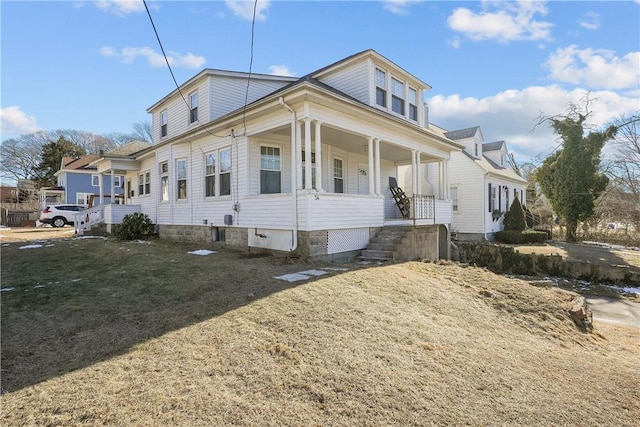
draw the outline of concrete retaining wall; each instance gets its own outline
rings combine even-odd
[[[459,242],[458,246],[461,262],[473,264],[487,268],[496,273],[531,275],[544,275],[580,279],[598,282],[609,282],[628,285],[635,285],[640,284],[640,271],[626,266],[618,266],[603,264],[594,264],[564,259],[559,255],[522,254],[510,246],[475,243]]]

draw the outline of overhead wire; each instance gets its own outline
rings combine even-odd
[[[158,32],[149,9],[146,0],[142,0],[144,5],[151,24],[155,35],[163,56],[168,69],[170,73],[177,90],[189,111],[191,110],[191,106],[187,101],[177,81],[165,51]],[[231,134],[225,135],[218,135],[212,132],[207,129],[204,129],[206,132],[215,137],[221,138],[225,138],[231,136]],[[196,120],[200,126],[202,124],[196,116]],[[254,18],[255,16],[255,6],[254,8]],[[246,105],[246,99],[245,102]]]

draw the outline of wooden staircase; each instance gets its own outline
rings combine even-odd
[[[361,261],[378,262],[384,262],[393,261],[398,250],[402,246],[404,241],[411,232],[411,227],[384,227],[377,233],[375,237],[371,239],[367,248],[362,251],[359,258]]]
[[[389,177],[389,187],[396,204],[400,211],[404,219],[409,219],[411,214],[410,203],[410,199],[406,195],[402,189],[398,187],[396,178],[392,177]]]

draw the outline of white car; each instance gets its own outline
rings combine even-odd
[[[49,224],[56,228],[65,226],[66,225],[74,225],[74,215],[79,212],[87,209],[85,205],[67,204],[60,204],[56,205],[52,205],[48,206],[41,212],[39,221],[45,224]]]

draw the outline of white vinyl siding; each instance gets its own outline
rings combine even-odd
[[[325,76],[320,77],[320,81],[345,93],[355,98],[364,103],[369,104],[369,88],[367,83],[367,79],[362,77],[368,75],[368,65],[366,61],[362,61],[344,68]]]

